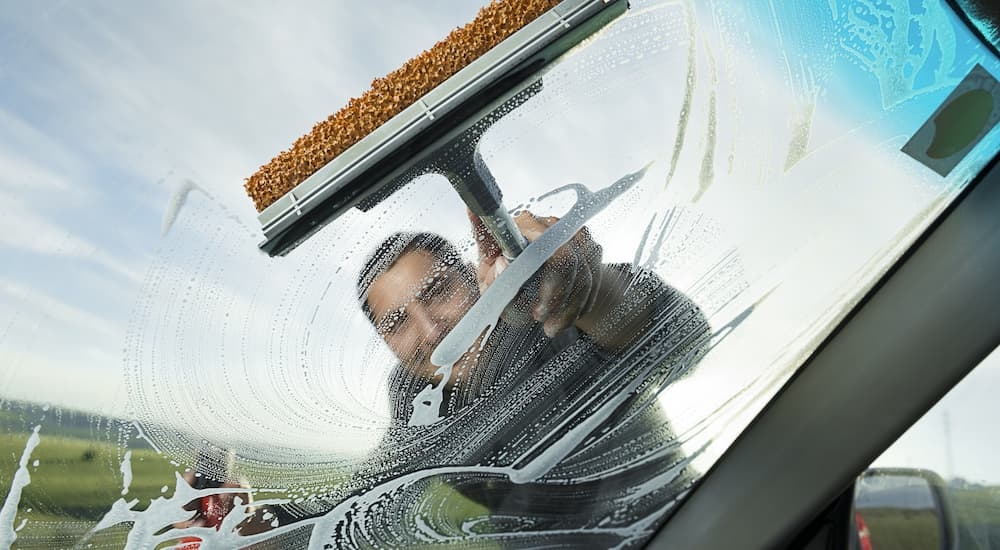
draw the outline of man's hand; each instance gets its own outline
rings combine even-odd
[[[601,246],[594,241],[587,229],[583,228],[575,234],[571,240],[557,250],[536,275],[538,292],[536,297],[519,295],[514,304],[527,302],[531,317],[542,324],[547,336],[552,337],[590,314],[600,295],[603,270]],[[473,234],[479,253],[477,277],[481,292],[485,290],[508,264],[495,241],[486,229],[481,220],[469,211],[469,217],[473,227]],[[541,218],[525,211],[515,217],[515,224],[529,242],[534,241],[559,220],[554,217]]]

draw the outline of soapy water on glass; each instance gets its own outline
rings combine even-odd
[[[428,384],[413,400],[413,412],[409,420],[409,426],[430,425],[441,419],[440,410],[444,388],[450,378],[454,364],[472,347],[476,340],[485,331],[492,331],[506,307],[538,270],[592,218],[603,210],[615,199],[628,190],[645,175],[652,162],[636,172],[626,175],[611,185],[596,192],[592,192],[581,184],[572,184],[557,188],[539,197],[539,201],[565,191],[576,191],[577,199],[567,214],[527,247],[515,261],[511,262],[435,349],[431,356],[431,363],[438,367],[435,373],[441,379],[435,384]],[[487,332],[483,342],[490,336]]]
[[[246,503],[239,502],[228,514],[219,529],[208,527],[168,528],[189,518],[190,512],[184,509],[186,503],[205,496],[227,493],[259,494],[254,488],[194,489],[177,473],[173,494],[154,499],[145,510],[136,510],[138,499],[126,500],[124,496],[117,501],[84,540],[97,532],[122,523],[132,523],[125,548],[143,548],[175,540],[181,536],[200,537],[202,548],[244,546],[279,537],[289,532],[312,525],[308,548],[315,549],[327,548],[329,537],[344,526],[362,531],[354,535],[364,536],[365,527],[353,521],[355,515],[417,484],[447,475],[491,476],[517,483],[529,483],[541,477],[576,448],[644,381],[643,372],[581,423],[552,441],[546,438],[542,452],[504,466],[445,466],[421,469],[378,483],[361,493],[350,496],[320,516],[281,526],[273,519],[270,531],[242,536],[235,528],[254,513]],[[574,191],[578,197],[566,215],[526,248],[517,259],[509,264],[432,353],[431,360],[437,367],[438,383],[428,385],[415,397],[410,426],[429,425],[441,420],[440,410],[444,387],[454,365],[484,333],[485,341],[510,302],[539,269],[591,219],[641,180],[652,163],[608,186],[593,193],[580,184],[565,185],[541,196],[538,200],[566,191]],[[590,529],[592,533],[607,532],[628,541],[643,537],[655,518],[645,518],[626,528]],[[255,500],[254,506],[288,504],[291,498]],[[127,454],[120,467],[123,474],[132,469]],[[129,476],[125,476],[122,494],[128,494]]]

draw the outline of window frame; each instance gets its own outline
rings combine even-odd
[[[995,56],[1000,57],[1000,51],[994,41],[985,35],[978,25],[973,21],[974,17],[958,0],[944,0],[946,5],[955,13],[957,17],[980,42]],[[1000,22],[993,22],[999,25]]]

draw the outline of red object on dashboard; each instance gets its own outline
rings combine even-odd
[[[215,527],[217,531],[228,512],[226,505],[221,502],[217,495],[209,495],[201,498],[199,504],[200,515],[199,520],[200,525],[210,527]],[[201,539],[197,537],[184,537],[179,541],[178,550],[198,550],[200,547]]]
[[[871,545],[870,531],[859,513],[855,512],[855,516],[857,527],[860,546],[860,550],[873,550],[872,543]]]

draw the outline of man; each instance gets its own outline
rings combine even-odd
[[[435,532],[462,539],[482,533],[503,546],[503,535],[514,545],[550,544],[554,533],[571,547],[609,547],[619,545],[651,528],[676,496],[689,487],[694,477],[657,400],[660,390],[696,364],[711,332],[703,314],[687,297],[640,268],[602,263],[602,250],[585,228],[558,250],[507,308],[499,324],[481,337],[452,367],[446,381],[430,361],[431,353],[508,264],[478,218],[469,214],[479,255],[477,267],[464,263],[458,250],[441,236],[425,233],[398,233],[381,242],[363,267],[357,281],[359,304],[399,362],[388,381],[393,421],[382,441],[351,479],[326,497],[261,508],[259,512],[284,526],[312,518],[280,538],[281,545],[314,544],[329,537],[326,547],[394,547],[425,543]],[[514,220],[529,242],[536,239],[558,220],[523,213]],[[433,407],[438,420],[429,424],[410,423],[416,405]],[[445,516],[482,515],[482,508],[467,508],[468,499],[489,510],[489,521],[459,519],[452,525]],[[240,530],[246,535],[275,524],[256,519]],[[440,388],[441,402],[420,402],[429,387]]]
[[[480,257],[477,269],[464,263],[452,244],[433,234],[398,233],[385,240],[372,254],[358,277],[359,302],[380,335],[400,361],[400,366],[414,376],[430,381],[437,367],[430,363],[430,354],[508,263],[479,219],[469,213]],[[537,296],[524,296],[508,309],[505,318],[518,317],[521,325],[532,321],[539,323],[549,339],[572,327],[588,335],[605,350],[616,351],[627,345],[649,318],[645,310],[630,316],[624,324],[609,314],[623,305],[630,280],[620,268],[601,263],[602,250],[585,228],[547,261],[538,280],[531,286],[537,286]],[[558,220],[554,218],[539,218],[524,211],[514,221],[530,243]]]
[[[627,266],[602,263],[602,249],[584,228],[556,252],[508,308],[498,326],[477,341],[443,380],[430,360],[433,351],[508,263],[478,219],[469,213],[480,258],[476,267],[465,263],[453,245],[433,234],[400,233],[387,238],[368,259],[357,280],[359,303],[377,331],[399,360],[389,381],[393,426],[368,465],[356,477],[367,481],[352,487],[362,491],[406,472],[449,465],[495,466],[517,472],[540,472],[526,481],[495,475],[497,470],[446,475],[443,480],[467,497],[487,507],[495,516],[520,515],[538,529],[580,528],[600,520],[610,509],[609,498],[633,494],[636,486],[676,467],[673,483],[664,480],[661,497],[681,491],[689,481],[683,456],[655,399],[660,389],[695,364],[710,332],[703,314],[689,299],[650,273]],[[425,427],[414,427],[408,422],[424,389],[442,385],[443,400],[433,404],[441,422]],[[558,220],[523,213],[514,220],[528,241],[533,241]],[[662,510],[662,500],[650,499],[640,508]],[[565,448],[554,460],[552,449]]]

